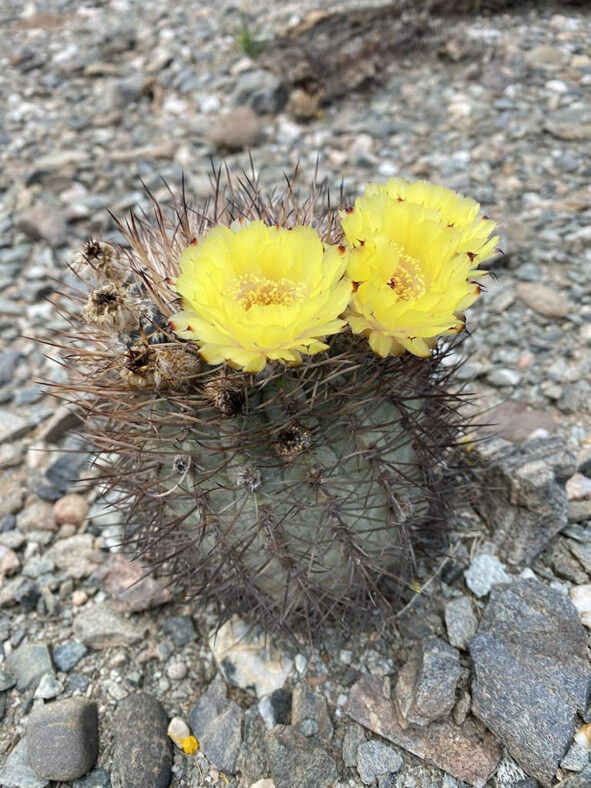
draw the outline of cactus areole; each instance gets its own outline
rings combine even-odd
[[[442,187],[393,179],[384,185],[370,183],[353,207],[336,212],[323,208],[325,193],[315,185],[305,200],[298,200],[291,182],[281,197],[266,196],[252,179],[222,189],[218,177],[209,210],[192,210],[184,197],[168,218],[154,199],[154,221],[133,216],[121,227],[127,243],[120,247],[92,240],[75,257],[72,267],[90,291],[71,313],[81,333],[60,342],[71,376],[61,395],[83,410],[87,433],[94,444],[99,478],[121,511],[126,540],[146,564],[194,597],[218,603],[226,616],[240,611],[273,627],[336,618],[350,624],[372,607],[393,607],[403,589],[412,587],[417,552],[442,545],[462,470],[454,464],[454,448],[464,427],[453,369],[439,338],[457,334],[464,326],[463,310],[478,296],[477,265],[494,253],[493,223],[479,215],[479,205]]]

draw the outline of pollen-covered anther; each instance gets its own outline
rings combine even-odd
[[[261,485],[262,480],[260,471],[251,463],[246,463],[238,468],[236,472],[236,483],[238,487],[246,489],[251,492],[255,492]]]
[[[283,457],[290,458],[297,456],[311,447],[313,440],[312,431],[297,423],[291,425],[280,430],[273,441],[273,446],[278,455]]]
[[[288,306],[302,299],[304,294],[303,283],[293,281],[287,278],[275,280],[253,274],[245,274],[235,279],[230,286],[229,290],[230,294],[242,307],[246,312],[255,305],[262,306],[279,305]]]
[[[244,412],[246,402],[244,389],[232,381],[222,377],[218,377],[205,383],[203,387],[203,393],[207,401],[222,415],[228,418],[236,417]]]
[[[415,299],[423,295],[426,291],[425,278],[421,270],[419,262],[400,250],[398,264],[394,273],[391,278],[387,283],[388,287],[395,291],[398,300],[403,301],[407,301]]]
[[[82,310],[82,316],[87,323],[108,333],[117,335],[129,333],[137,329],[139,322],[137,306],[130,297],[126,288],[111,284],[106,285],[92,292]]]

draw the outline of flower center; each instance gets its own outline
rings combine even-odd
[[[405,301],[415,300],[426,292],[425,279],[419,261],[409,255],[402,250],[398,250],[399,255],[398,264],[391,278],[387,283],[388,287],[395,291],[398,300]]]
[[[288,306],[303,298],[304,287],[302,282],[295,282],[287,278],[276,280],[270,279],[252,274],[245,274],[234,279],[230,286],[230,295],[247,311],[254,305],[262,306],[277,305]]]

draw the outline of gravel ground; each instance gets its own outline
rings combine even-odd
[[[161,700],[168,714],[186,719],[217,673],[208,638],[216,623],[212,611],[177,604],[158,588],[143,589],[144,608],[126,597],[120,608],[134,614],[101,624],[95,610],[109,604],[133,577],[133,568],[122,557],[116,574],[118,518],[99,518],[101,502],[91,487],[68,488],[56,457],[71,471],[72,454],[54,454],[75,445],[67,419],[38,380],[62,381],[66,372],[52,361],[55,351],[29,339],[45,339],[64,324],[54,309],[56,282],[67,274],[66,262],[88,236],[118,237],[107,208],[118,215],[147,205],[141,180],[165,203],[171,199],[162,179],[176,189],[184,173],[188,195],[203,197],[209,190],[210,157],[223,155],[234,172],[248,166],[248,146],[263,184],[273,188],[299,162],[304,184],[319,158],[320,175],[353,193],[369,180],[396,176],[432,179],[475,198],[499,224],[503,251],[483,297],[472,309],[463,376],[483,411],[512,402],[494,413],[502,436],[516,439],[518,430],[563,438],[582,472],[568,483],[569,498],[580,506],[571,522],[584,546],[591,513],[591,162],[588,155],[591,138],[591,17],[588,12],[532,12],[443,20],[414,52],[388,63],[374,90],[350,95],[300,121],[287,109],[276,79],[242,51],[235,40],[244,8],[252,36],[265,40],[308,17],[310,10],[360,8],[366,3],[299,2],[240,5],[236,2],[164,4],[146,0],[90,0],[84,5],[66,0],[7,0],[0,10],[0,581],[0,713],[0,765],[24,735],[30,710],[53,698],[88,697],[97,701],[101,739],[95,780],[76,787],[108,786],[113,759],[126,760],[114,743],[117,709],[140,688]],[[434,635],[452,640],[444,624],[443,603],[467,593],[479,617],[488,597],[467,586],[462,571],[476,557],[498,553],[494,535],[472,514],[457,537],[456,571],[428,582],[419,604],[385,626],[351,638],[331,629],[317,650],[277,639],[278,654],[265,652],[261,675],[283,659],[289,663],[288,689],[305,684],[327,701],[332,724],[318,704],[297,722],[313,728],[304,735],[310,743],[323,724],[334,726],[304,758],[318,776],[294,777],[291,785],[330,785],[333,760],[341,786],[457,786],[465,784],[401,747],[349,751],[367,737],[345,711],[351,685],[364,674],[388,681],[407,661],[416,640]],[[274,738],[269,767],[231,776],[204,753],[207,730],[196,756],[175,751],[172,786],[250,785],[272,773],[276,788],[287,786],[275,764],[281,747],[296,752],[299,745]],[[591,550],[575,549],[563,535],[525,569],[561,593],[591,583]],[[3,675],[23,669],[24,645],[42,642],[53,649],[53,660],[37,678],[13,689]],[[536,786],[505,752],[490,786]],[[261,738],[248,710],[244,756],[253,764]],[[239,685],[228,692],[240,712],[257,707],[255,694]],[[56,657],[56,646],[76,642],[87,644],[75,666]],[[588,751],[560,768],[557,780],[588,769]],[[459,684],[466,689],[471,666],[463,645]],[[223,115],[244,106],[241,123],[230,123]],[[523,574],[524,565],[507,569],[512,557],[501,554],[506,571]],[[192,614],[196,631],[186,623],[170,617]],[[418,582],[426,583],[434,569],[425,565]],[[289,719],[267,709],[267,718],[290,723]],[[529,407],[527,423],[516,402]],[[52,489],[44,474],[54,468]]]

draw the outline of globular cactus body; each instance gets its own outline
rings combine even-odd
[[[132,248],[128,267],[111,246],[91,242],[76,263],[81,275],[99,286],[84,305],[81,341],[71,346],[69,396],[77,405],[84,390],[86,424],[100,456],[104,484],[119,493],[128,540],[145,560],[191,594],[223,604],[227,612],[245,611],[272,624],[319,619],[333,614],[350,623],[369,606],[392,603],[401,589],[411,585],[417,549],[440,542],[458,484],[457,474],[449,465],[460,427],[459,396],[450,389],[454,365],[441,363],[446,352],[435,347],[425,359],[404,351],[405,344],[424,355],[435,344],[425,330],[416,341],[397,324],[380,327],[373,313],[366,313],[368,298],[399,300],[417,325],[419,306],[412,312],[414,293],[397,291],[389,271],[385,283],[376,280],[375,295],[343,274],[341,239],[329,215],[323,224],[324,260],[317,240],[312,248],[319,274],[303,269],[308,230],[285,237],[262,226],[314,225],[314,200],[299,207],[290,189],[281,203],[263,199],[254,186],[241,203],[236,197],[211,219],[178,206],[176,226],[169,228],[156,204],[157,229],[133,219],[126,232]],[[225,308],[213,292],[206,322],[198,311],[179,313],[174,283],[182,250],[196,272],[201,262],[194,241],[212,225],[233,225],[238,214],[255,223],[236,243],[243,250],[248,234],[264,239],[266,268],[244,276],[245,252],[227,289],[242,288],[229,308],[238,334],[241,310],[256,309],[262,297],[278,325],[264,335],[277,341],[277,352],[251,342],[256,312],[249,314],[248,345],[234,348],[234,337],[216,317]],[[477,254],[463,249],[477,231],[471,205],[468,218],[457,229],[446,215],[440,229],[435,209],[428,211],[432,237],[443,235],[447,257],[456,254],[458,300],[473,300],[474,284],[466,280]],[[289,323],[296,291],[316,286],[320,322],[335,334],[328,341],[316,335],[308,313],[300,334]],[[464,324],[442,295],[429,299],[421,290],[415,303],[430,304],[439,332],[452,333]],[[273,284],[268,245],[276,242],[291,255],[291,268]],[[346,299],[360,287],[356,310],[361,335],[352,334],[341,317]],[[380,239],[382,254],[393,254],[398,283],[410,264],[395,241]],[[356,229],[351,252],[356,270],[372,270],[373,261]],[[214,234],[216,248],[228,258],[236,237],[226,230]],[[195,325],[210,336],[202,353],[192,338]],[[337,310],[331,317],[331,289],[339,293]],[[412,266],[420,265],[421,246],[415,243]],[[259,283],[252,296],[242,291],[250,281]],[[201,291],[189,281],[197,307]],[[211,361],[229,352],[227,365]],[[446,195],[446,212],[456,203]],[[294,276],[302,281],[284,289]]]

